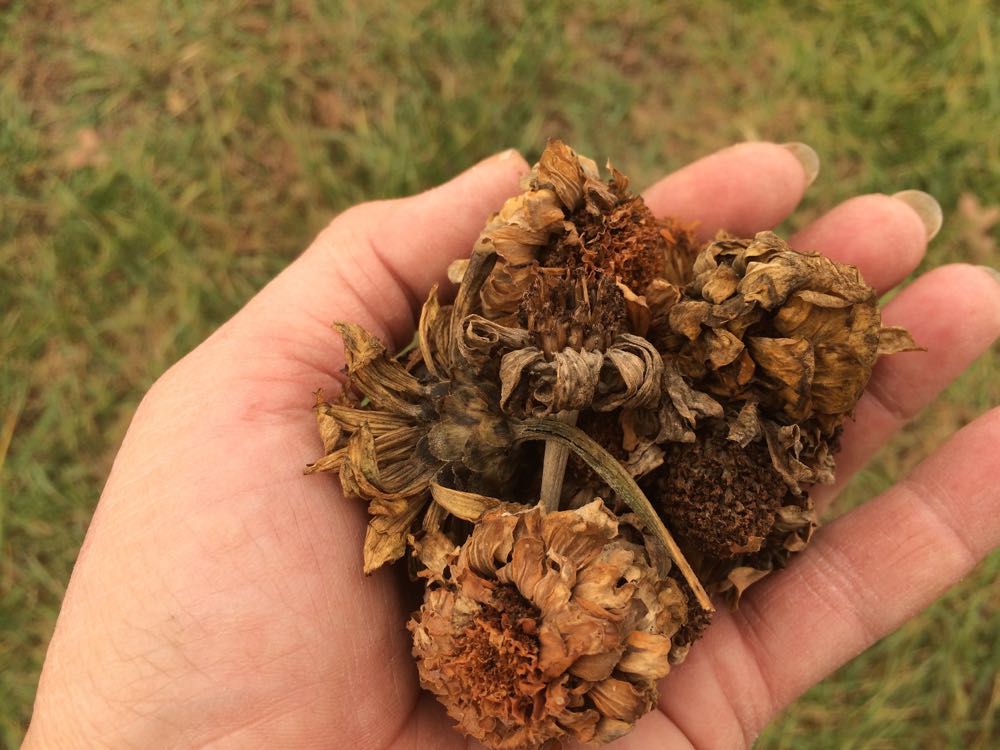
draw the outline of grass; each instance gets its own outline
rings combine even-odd
[[[17,747],[30,712],[37,676],[70,571],[115,451],[138,399],[156,377],[234,311],[297,253],[334,212],[363,199],[405,194],[432,185],[485,155],[513,145],[536,157],[547,136],[557,135],[599,158],[609,155],[639,184],[736,139],[808,141],[824,158],[823,173],[790,226],[797,226],[854,193],[925,188],[941,200],[948,220],[922,268],[961,260],[1000,266],[997,225],[991,216],[1000,168],[1000,18],[989,0],[853,2],[745,2],[640,3],[613,10],[597,0],[545,3],[197,0],[107,3],[92,0],[0,0],[0,643],[0,746]],[[941,602],[803,696],[759,740],[760,748],[989,748],[1000,744],[1000,557],[995,554]],[[996,376],[1000,353],[995,348],[879,456],[848,490],[847,508],[891,484],[954,429],[1000,399]]]

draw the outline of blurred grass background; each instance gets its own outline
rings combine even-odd
[[[69,573],[121,436],[142,393],[165,368],[193,347],[296,255],[335,212],[364,199],[405,194],[435,184],[489,153],[513,146],[536,158],[547,136],[558,136],[601,161],[608,156],[640,185],[698,156],[741,139],[803,140],[819,150],[824,170],[789,227],[796,227],[852,194],[921,188],[940,198],[947,220],[922,269],[957,260],[1000,266],[1000,12],[990,0],[847,2],[700,2],[609,4],[596,0],[545,3],[195,0],[104,3],[96,0],[0,0],[0,646],[0,746],[17,747],[30,712],[37,676]],[[994,554],[944,600],[805,695],[766,731],[759,748],[990,748],[1000,746],[1000,556]],[[957,427],[1000,399],[996,348],[904,432],[852,486],[842,507],[849,507],[892,483]]]

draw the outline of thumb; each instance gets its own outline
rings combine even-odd
[[[392,346],[408,342],[415,325],[415,315],[432,284],[445,281],[447,266],[456,258],[467,256],[490,214],[498,210],[506,199],[517,192],[520,177],[528,171],[528,164],[518,152],[509,150],[483,160],[446,183],[412,197],[363,203],[344,212],[330,223],[303,254],[269,284],[229,323],[234,333],[267,341],[270,351],[330,373],[343,365],[340,355],[331,358],[331,352],[340,352],[339,338],[329,327],[333,320],[345,320],[362,325]]]

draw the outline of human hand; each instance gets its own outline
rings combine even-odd
[[[309,411],[313,389],[335,389],[344,359],[340,340],[328,324],[334,320],[355,321],[397,347],[409,341],[419,303],[453,258],[467,254],[488,214],[514,193],[527,163],[511,151],[477,165],[445,185],[409,199],[362,204],[337,217],[308,250],[209,339],[160,378],[140,405],[114,465],[73,574],[44,668],[25,748],[207,746],[465,748],[437,701],[419,690],[404,623],[414,605],[398,570],[361,575],[361,544],[367,519],[364,503],[343,499],[335,477],[302,477],[301,468],[321,451]],[[787,568],[750,589],[736,612],[722,612],[688,658],[663,684],[660,705],[614,748],[737,747],[748,745],[769,719],[802,691],[909,618],[958,579],[999,542],[1000,408],[966,426],[898,486],[818,532],[811,546]],[[978,356],[1000,332],[1000,284],[980,268],[954,264],[932,270],[902,291],[883,311],[886,324],[906,326],[931,355],[903,355],[881,360],[845,434],[838,464],[839,487],[907,420]],[[809,177],[791,151],[771,144],[738,145],[701,160],[651,186],[645,196],[654,212],[699,220],[705,237],[721,226],[744,236],[779,223],[800,200]],[[890,197],[870,194],[841,204],[791,239],[793,244],[860,267],[867,282],[883,293],[916,268],[925,249],[927,229],[911,205]],[[836,487],[814,492],[819,507],[832,501]]]

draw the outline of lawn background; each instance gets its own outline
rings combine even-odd
[[[559,136],[600,161],[609,156],[640,185],[705,153],[746,138],[808,142],[824,159],[820,176],[787,229],[795,228],[853,194],[919,188],[938,196],[947,219],[920,270],[958,260],[1000,267],[1000,11],[989,0],[848,2],[720,2],[610,4],[599,0],[567,2],[343,2],[0,0],[0,747],[17,748],[30,712],[37,675],[70,571],[120,439],[141,395],[163,370],[198,343],[296,255],[335,212],[364,199],[406,194],[435,184],[490,153],[514,145],[533,160],[549,136]],[[984,748],[1000,746],[1000,556],[994,554],[943,601],[806,694],[766,731],[759,748]],[[957,427],[1000,400],[996,347],[896,439],[850,487],[839,511],[889,486]]]

